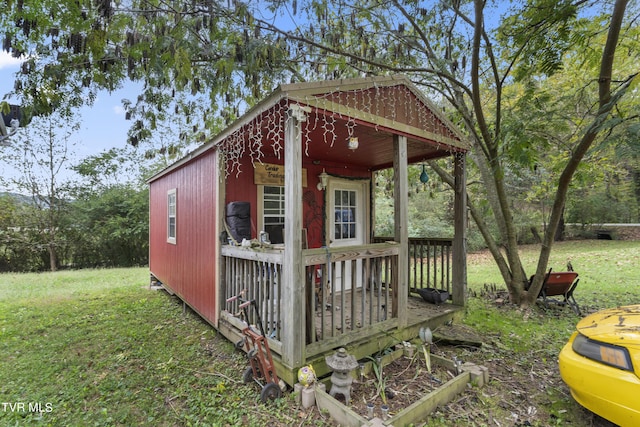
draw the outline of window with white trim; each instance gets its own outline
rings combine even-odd
[[[167,242],[171,243],[176,244],[177,214],[177,204],[176,189],[170,189],[167,194],[167,205],[168,209],[167,224]]]
[[[270,242],[275,244],[284,243],[283,237],[283,233],[285,221],[285,192],[283,186],[263,186],[263,211],[263,228],[269,235]]]

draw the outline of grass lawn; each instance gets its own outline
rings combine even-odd
[[[640,267],[640,241],[630,241],[588,240],[561,242],[554,244],[548,267],[558,271],[565,271],[568,260],[580,276],[580,281],[575,294],[580,305],[586,305],[587,310],[632,303],[640,303]],[[498,269],[488,252],[468,254],[468,279],[469,289],[479,292],[483,290],[485,284],[498,284],[505,289]],[[539,246],[524,246],[521,253],[525,270],[529,276],[535,272]]]
[[[291,395],[267,405],[260,404],[258,386],[241,384],[241,375],[247,365],[244,357],[223,337],[190,310],[184,310],[179,299],[148,288],[147,268],[89,270],[36,274],[2,274],[0,282],[0,425],[104,426],[265,425],[332,425],[317,409],[304,411],[297,407]],[[426,425],[560,425],[594,425],[594,417],[573,401],[558,376],[556,357],[579,318],[568,309],[526,310],[494,303],[502,282],[492,260],[484,253],[469,255],[469,288],[472,293],[463,323],[479,332],[485,343],[479,350],[446,347],[438,350],[490,367],[491,382],[483,388],[471,388],[458,401],[437,410]],[[582,279],[574,295],[586,313],[618,304],[640,303],[640,242],[616,241],[565,242],[554,246],[550,267],[561,271],[569,258]],[[523,248],[526,271],[532,273],[538,248]]]
[[[288,398],[266,407],[259,403],[257,387],[242,384],[241,375],[247,365],[245,359],[231,344],[191,311],[184,311],[178,299],[148,288],[149,274],[146,268],[58,272],[54,273],[0,275],[0,420],[0,425],[108,426],[239,425],[288,425],[296,415],[288,411]]]

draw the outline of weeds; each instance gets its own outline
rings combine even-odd
[[[383,373],[383,367],[382,358],[380,357],[372,358],[374,357],[366,357],[372,361],[372,368],[374,372],[376,379],[376,390],[378,394],[382,400],[383,404],[387,404],[386,389],[386,379]]]

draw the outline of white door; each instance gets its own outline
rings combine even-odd
[[[342,247],[366,244],[368,226],[368,207],[366,202],[368,193],[369,183],[365,180],[347,180],[334,178],[329,180],[327,188],[327,235],[330,247]],[[344,290],[351,289],[352,267],[351,262],[346,262],[343,269],[342,263],[337,263],[335,272],[336,282],[336,291],[339,291],[344,276]],[[356,286],[362,286],[362,274],[356,274],[357,279]],[[358,260],[356,264],[357,272],[360,273],[362,269],[362,261]]]

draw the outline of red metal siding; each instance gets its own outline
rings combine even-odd
[[[307,171],[307,187],[303,187],[303,227],[307,229],[307,236],[310,248],[322,247],[325,243],[324,234],[324,202],[325,192],[317,189],[318,176],[324,169],[328,174],[348,178],[364,178],[369,180],[371,173],[367,168],[358,168],[351,165],[322,163],[324,164],[314,164],[311,158],[304,157],[303,166]],[[241,160],[241,172],[237,177],[235,174],[227,178],[226,195],[226,203],[237,201],[247,201],[251,203],[252,238],[257,238],[258,230],[257,231],[257,187],[254,182],[254,174],[252,165],[248,157]],[[265,157],[262,162],[274,164],[283,164],[282,159]]]
[[[217,324],[216,295],[216,247],[218,240],[216,209],[218,187],[217,164],[217,156],[214,150],[210,150],[178,169],[150,183],[150,270],[152,274],[184,300],[202,316],[213,324]],[[176,189],[176,244],[167,243],[167,192],[172,189]]]
[[[216,325],[218,318],[216,296],[216,249],[219,233],[217,226],[216,212],[224,213],[224,206],[217,210],[218,189],[217,157],[215,151],[211,150],[202,154],[190,162],[151,182],[150,187],[150,272],[212,324]],[[303,227],[307,228],[310,247],[321,247],[324,243],[324,191],[317,190],[318,175],[324,170],[329,174],[345,177],[370,178],[370,172],[365,169],[336,164],[313,164],[311,159],[304,159],[303,166],[307,171],[308,186],[303,189]],[[257,202],[257,188],[254,182],[253,168],[248,158],[242,160],[242,174],[227,177],[226,203],[233,201],[247,201],[251,202],[252,237],[256,237]],[[177,207],[176,244],[167,243],[167,192],[176,189]],[[264,162],[282,164],[281,160],[270,158]]]

